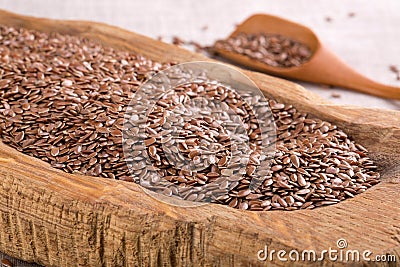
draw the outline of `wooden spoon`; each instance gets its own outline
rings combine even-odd
[[[236,28],[236,29],[229,37],[233,37],[241,33],[254,34],[264,33],[281,34],[302,42],[309,46],[313,54],[309,61],[299,66],[286,68],[270,66],[261,62],[240,54],[216,48],[216,52],[220,55],[235,62],[253,69],[283,77],[295,79],[310,82],[337,86],[347,88],[377,96],[387,98],[400,99],[400,88],[386,85],[376,82],[360,74],[347,65],[324,46],[312,30],[302,25],[274,16],[262,14],[256,14],[249,18]]]

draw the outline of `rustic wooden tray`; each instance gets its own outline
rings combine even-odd
[[[293,105],[300,110],[334,123],[344,130],[353,138],[370,150],[370,155],[376,162],[382,175],[382,182],[366,192],[336,205],[316,209],[290,212],[258,212],[240,211],[221,205],[211,204],[190,208],[172,206],[158,201],[143,192],[139,185],[131,183],[67,174],[50,167],[47,163],[20,153],[0,142],[0,250],[15,257],[49,266],[252,266],[292,266],[290,262],[259,262],[256,253],[266,245],[271,249],[301,250],[308,249],[321,250],[336,247],[336,241],[340,238],[346,239],[350,249],[370,250],[377,254],[395,254],[400,261],[400,111],[395,111],[335,105],[293,83],[250,71],[244,71],[262,90],[266,96]],[[48,32],[56,32],[87,37],[116,48],[137,52],[155,60],[185,62],[195,60],[209,60],[202,56],[122,29],[98,23],[75,21],[63,21],[26,17],[0,11],[0,23]],[[316,262],[315,266],[331,266],[329,262]],[[381,264],[368,262],[368,267]],[[299,261],[296,266],[307,265]]]

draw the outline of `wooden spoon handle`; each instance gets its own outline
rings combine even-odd
[[[355,90],[361,92],[385,98],[396,99],[400,99],[400,87],[385,85],[374,81],[357,72],[341,60],[328,49],[322,46],[320,47],[310,61],[297,70],[287,74],[288,77],[295,78],[301,80],[337,86]]]
[[[362,81],[361,76],[359,80],[347,85],[347,86],[343,85],[341,86],[347,88],[366,93],[380,97],[400,100],[400,89],[399,87],[391,86],[379,83],[362,76],[364,78]]]

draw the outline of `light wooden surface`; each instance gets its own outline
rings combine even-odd
[[[240,23],[250,16],[257,13],[265,13],[282,17],[302,24],[310,28],[317,33],[323,43],[354,69],[373,80],[389,85],[400,86],[400,81],[396,80],[395,75],[389,69],[389,65],[396,64],[400,67],[400,55],[398,45],[400,41],[400,18],[399,14],[400,6],[400,0],[381,0],[377,1],[353,0],[332,1],[328,0],[286,0],[282,1],[274,0],[249,1],[237,0],[206,0],[198,1],[176,0],[159,0],[143,1],[121,0],[76,0],[60,1],[38,0],[33,1],[19,0],[0,0],[0,8],[21,14],[58,19],[88,20],[102,22],[121,27],[156,39],[160,35],[169,43],[174,35],[178,36],[186,40],[193,40],[205,45],[210,45],[217,39],[226,37],[234,30],[235,24]],[[336,103],[370,107],[386,108],[400,110],[400,101],[391,101],[339,88],[330,89],[308,83],[300,83],[306,88]],[[331,97],[333,92],[341,94],[340,98]],[[355,13],[353,17],[348,17],[351,12]],[[327,16],[331,18],[331,22],[326,21]],[[208,26],[207,31],[202,28]]]
[[[338,238],[346,238],[350,249],[370,250],[377,254],[391,253],[400,258],[400,199],[398,195],[400,188],[400,111],[394,111],[335,105],[293,83],[261,74],[244,71],[261,88],[265,95],[285,103],[291,103],[300,110],[337,124],[353,138],[369,149],[381,172],[383,182],[355,198],[333,206],[307,211],[285,212],[248,212],[236,210],[220,205],[210,204],[194,208],[172,206],[157,201],[146,194],[136,184],[67,174],[52,168],[44,162],[24,155],[0,143],[0,250],[12,256],[50,266],[250,266],[266,266],[257,260],[257,252],[267,244],[272,249],[313,249],[317,251],[334,247]],[[165,61],[174,60],[180,62],[194,60],[205,60],[202,56],[114,27],[96,23],[56,21],[23,17],[1,12],[0,23],[46,31],[54,31],[87,37],[117,48],[138,52],[156,60]],[[266,265],[268,266],[291,266],[278,261]],[[329,262],[319,262],[315,266],[329,266]],[[304,266],[303,262],[295,266]]]

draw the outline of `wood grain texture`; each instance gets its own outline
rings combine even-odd
[[[257,251],[267,245],[272,249],[322,250],[336,247],[336,241],[340,238],[345,238],[349,244],[349,249],[370,250],[377,254],[393,253],[400,261],[400,112],[395,111],[334,105],[290,82],[253,72],[242,71],[253,80],[267,96],[282,102],[293,104],[297,109],[336,124],[343,129],[354,139],[369,149],[381,172],[383,182],[357,197],[336,205],[308,211],[282,212],[249,212],[236,210],[222,205],[210,204],[189,208],[173,206],[159,201],[146,194],[137,184],[84,176],[72,175],[51,168],[49,164],[22,154],[0,142],[0,250],[12,256],[50,266],[291,266],[291,262],[257,262]],[[209,60],[200,55],[118,28],[98,23],[49,20],[20,16],[6,12],[0,12],[0,23],[48,32],[52,31],[87,37],[116,48],[137,52],[155,60],[183,62],[195,60]],[[331,266],[332,262],[316,262],[314,266]],[[368,266],[389,266],[388,264],[368,263]],[[310,266],[299,261],[296,266]],[[348,266],[338,263],[334,266]]]

